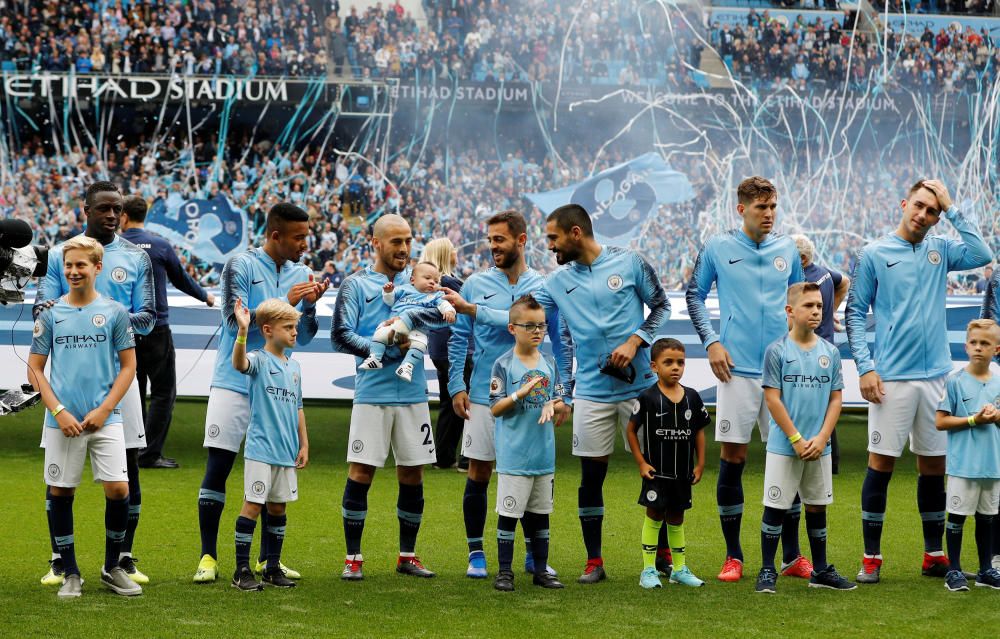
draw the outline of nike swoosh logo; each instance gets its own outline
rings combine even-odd
[[[668,412],[661,413],[657,413],[655,416],[658,418],[669,414],[669,410]]]
[[[571,293],[579,287],[577,286],[575,286],[571,288],[566,290],[566,294],[570,294]]]
[[[735,260],[731,259],[729,260],[729,264],[731,265],[739,262],[744,260],[746,258],[740,258]]]
[[[280,371],[274,370],[272,370],[268,372],[273,375],[280,374]]]
[[[370,298],[366,298],[366,303],[370,303],[376,299],[380,295],[375,295]]]
[[[790,364],[796,362],[797,360],[798,359],[795,359],[791,360],[785,360],[786,365],[787,364]]]
[[[56,320],[55,323],[58,324],[63,322],[67,320],[66,319],[62,319],[60,320]]]
[[[969,401],[973,398],[971,397],[967,398],[963,398],[963,400],[961,401],[965,402]]]
[[[484,302],[486,300],[488,300],[495,296],[498,293],[492,293],[494,294],[486,295],[483,298]]]
[[[292,490],[291,492],[292,494],[296,494],[297,492],[297,488],[296,490]]]
[[[265,280],[261,279],[263,280],[252,280],[252,284],[255,285],[262,283]]]
[[[887,261],[887,268],[891,268],[900,263],[902,261],[895,261],[897,262],[888,263]]]
[[[144,434],[140,434],[139,436],[138,434],[138,439],[142,439],[146,436]]]

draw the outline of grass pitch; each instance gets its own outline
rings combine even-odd
[[[466,551],[461,505],[465,476],[452,471],[427,471],[425,488],[426,506],[417,552],[438,577],[424,581],[394,574],[398,530],[395,512],[396,482],[392,469],[378,471],[370,496],[364,541],[365,581],[346,584],[339,579],[344,550],[340,505],[344,482],[349,408],[342,405],[307,405],[311,445],[311,465],[299,474],[300,500],[291,505],[283,559],[305,575],[294,590],[241,593],[228,586],[233,568],[233,527],[242,495],[242,462],[234,470],[220,533],[221,575],[218,583],[200,586],[190,583],[200,552],[196,503],[205,458],[202,443],[205,403],[178,401],[166,453],[179,459],[180,470],[143,470],[143,511],[134,552],[152,581],[141,598],[120,598],[101,588],[98,572],[103,555],[103,497],[100,488],[87,482],[79,489],[75,505],[77,552],[86,584],[80,601],[58,601],[54,590],[38,584],[49,554],[43,502],[42,455],[38,447],[41,407],[2,419],[5,510],[1,528],[5,549],[0,576],[0,636],[84,637],[415,636],[603,636],[768,637],[810,634],[833,637],[882,636],[995,636],[1000,623],[1000,592],[974,587],[970,593],[947,593],[941,581],[919,576],[923,540],[916,506],[914,461],[907,453],[890,488],[884,547],[883,584],[846,593],[809,589],[803,580],[780,578],[777,596],[756,595],[752,588],[759,561],[763,450],[754,446],[744,478],[747,505],[742,540],[747,561],[743,582],[724,585],[714,580],[725,554],[715,506],[718,447],[710,441],[704,478],[694,490],[694,507],[687,516],[688,564],[708,585],[698,590],[669,584],[659,591],[643,592],[637,582],[641,566],[639,539],[643,509],[636,504],[640,483],[631,457],[618,447],[605,486],[604,556],[610,580],[591,587],[574,584],[586,560],[575,507],[580,465],[570,454],[570,427],[558,428],[558,460],[550,562],[568,585],[564,591],[542,591],[517,569],[516,593],[494,592],[491,581],[465,579]],[[865,468],[865,416],[849,414],[840,421],[842,460],[829,517],[830,559],[845,576],[854,577],[862,554],[859,499]],[[495,514],[490,513],[485,538],[491,574],[495,574]],[[965,566],[976,565],[972,521],[966,526]],[[514,565],[524,559],[520,531]],[[801,530],[802,547],[808,556],[808,540]],[[495,497],[495,480],[490,487],[491,510]]]

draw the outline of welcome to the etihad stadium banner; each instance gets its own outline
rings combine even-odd
[[[662,108],[702,112],[720,109],[767,106],[824,111],[860,108],[872,113],[901,114],[912,110],[912,97],[885,92],[869,95],[826,88],[799,95],[783,92],[755,97],[728,89],[676,93],[659,87],[623,87],[615,85],[583,85],[551,82],[533,85],[521,82],[494,83],[441,81],[434,83],[411,79],[392,84],[338,83],[319,78],[181,76],[177,75],[124,75],[56,73],[4,73],[0,77],[3,96],[17,99],[38,101],[47,105],[50,99],[153,104],[187,102],[204,105],[234,101],[243,105],[318,103],[327,104],[350,98],[356,111],[361,103],[374,108],[376,91],[384,91],[401,105],[452,104],[460,108],[487,108],[495,110],[531,110],[558,101],[559,109],[618,108],[630,111],[652,104]],[[953,111],[962,96],[943,93],[929,98],[932,107]]]

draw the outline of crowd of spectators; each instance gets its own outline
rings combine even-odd
[[[734,75],[747,85],[756,88],[790,86],[799,91],[842,87],[845,82],[852,88],[863,90],[885,81],[890,86],[918,90],[977,92],[997,81],[1000,50],[986,27],[979,30],[954,22],[935,33],[928,26],[919,36],[895,32],[889,27],[875,39],[855,28],[850,13],[845,13],[843,18],[831,20],[801,14],[792,22],[772,19],[767,9],[759,13],[751,7],[744,25],[731,26],[710,20],[710,40]]]
[[[248,213],[252,242],[260,237],[266,210],[277,201],[289,200],[303,206],[312,217],[310,244],[304,259],[319,275],[338,285],[343,277],[370,263],[370,222],[383,211],[397,211],[409,220],[415,232],[414,258],[433,237],[447,236],[459,249],[459,267],[465,275],[491,264],[483,222],[492,212],[511,207],[524,211],[529,219],[529,262],[545,272],[556,266],[544,241],[544,217],[522,194],[561,187],[587,177],[594,152],[582,145],[569,145],[560,150],[560,162],[528,144],[500,159],[495,149],[470,140],[464,149],[452,149],[448,162],[443,148],[428,144],[422,155],[399,153],[382,177],[369,163],[349,160],[329,152],[320,157],[315,147],[290,152],[268,142],[239,141],[216,174],[210,160],[214,146],[196,137],[194,155],[200,168],[195,180],[189,172],[191,150],[172,141],[159,145],[156,157],[149,153],[150,141],[143,139],[130,145],[121,142],[103,158],[95,151],[76,148],[58,155],[45,154],[41,137],[27,143],[12,162],[0,189],[0,217],[16,216],[29,220],[40,243],[52,245],[84,230],[81,198],[87,183],[108,175],[128,192],[140,194],[150,201],[177,195],[185,199],[223,194]],[[853,153],[850,170],[842,164],[810,177],[778,162],[756,164],[755,170],[774,177],[781,194],[779,228],[785,232],[805,232],[814,236],[821,262],[848,273],[853,268],[856,250],[868,239],[892,232],[898,222],[898,205],[921,158],[882,163],[877,153]],[[739,223],[733,211],[720,208],[719,198],[725,199],[703,157],[679,156],[670,159],[672,167],[689,176],[697,195],[693,201],[658,208],[633,244],[656,268],[665,287],[676,291],[685,287],[699,247],[707,236]],[[207,286],[218,282],[218,268],[185,254],[191,272]],[[603,156],[602,167],[632,158],[635,153],[614,149]],[[983,231],[995,248],[1000,249],[996,223],[991,217]],[[954,276],[952,283],[955,293],[975,286],[974,278]]]
[[[69,2],[57,0],[2,0],[0,15],[0,62],[6,70],[125,74],[144,73],[169,73],[219,75],[279,75],[302,76],[325,75],[327,67],[324,26],[321,17],[314,14],[309,2],[271,2],[267,0],[191,0],[184,3],[170,0],[120,0]]]
[[[772,19],[767,9],[751,9],[744,24],[721,24],[696,6],[629,0],[518,0],[504,3],[497,0],[424,0],[425,22],[420,23],[396,0],[360,9],[349,3],[273,3],[262,0],[115,0],[68,3],[55,0],[0,0],[10,6],[0,14],[0,63],[6,69],[118,73],[169,73],[223,75],[351,76],[362,79],[400,78],[425,83],[434,79],[491,83],[519,81],[631,86],[652,85],[692,92],[708,86],[707,76],[700,71],[706,38],[738,79],[758,89],[789,85],[801,91],[848,85],[863,90],[874,80],[909,89],[979,90],[997,80],[1000,52],[986,27],[977,30],[956,22],[935,32],[871,36],[855,28],[849,13],[833,21],[805,11],[794,20]],[[966,0],[941,1],[940,8],[953,9]],[[968,0],[978,8],[985,0]],[[922,1],[911,9],[925,10]]]
[[[701,23],[696,13],[660,3],[557,0],[520,0],[516,2],[473,0],[458,3],[426,0],[427,25],[420,30],[398,3],[384,10],[379,4],[362,12],[351,6],[343,17],[332,13],[328,21],[331,56],[337,73],[346,63],[358,77],[437,77],[486,82],[515,81],[556,81],[561,75],[564,82],[631,85],[640,83],[693,82],[680,60],[691,55],[692,33]]]

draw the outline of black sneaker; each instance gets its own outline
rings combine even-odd
[[[755,589],[756,593],[761,593],[776,594],[776,583],[778,576],[777,572],[774,568],[766,567],[762,567],[757,578]]]
[[[1000,571],[992,567],[979,573],[978,574],[975,583],[976,587],[988,587],[994,589],[1000,589]]]
[[[824,588],[838,590],[852,590],[857,588],[857,584],[851,582],[842,576],[837,572],[832,564],[831,564],[821,571],[814,571],[807,586],[817,588]]]
[[[945,580],[945,584],[946,589],[952,592],[958,592],[969,591],[968,580],[962,571],[958,570],[950,570],[946,575]]]
[[[264,586],[255,579],[248,565],[237,569],[234,574],[232,582],[232,586],[242,591],[262,591]]]
[[[534,574],[533,579],[533,584],[539,586],[550,589],[561,589],[565,587],[558,579],[557,577],[544,570],[539,573]]]
[[[494,583],[494,588],[501,591],[510,592],[514,591],[514,572],[508,569],[501,569],[498,573]]]
[[[280,567],[265,569],[262,578],[263,585],[271,586],[281,588],[291,588],[296,586],[295,582],[287,578]]]

